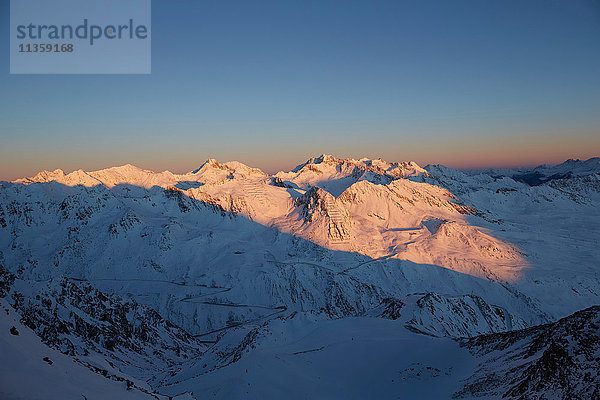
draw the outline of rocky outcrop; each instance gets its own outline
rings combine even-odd
[[[475,374],[468,379],[464,388],[454,396],[464,398],[488,396],[516,399],[600,399],[600,305],[579,312],[553,323],[516,331],[486,335],[461,341],[461,345],[482,359]]]
[[[35,332],[45,344],[73,357],[84,359],[98,357],[104,358],[114,368],[148,378],[157,374],[155,370],[167,372],[175,368],[184,361],[197,356],[206,348],[185,331],[162,318],[156,311],[132,301],[99,291],[88,283],[65,278],[55,279],[48,282],[29,282],[21,280],[0,265],[0,297],[5,297],[14,310],[21,314],[21,322]]]

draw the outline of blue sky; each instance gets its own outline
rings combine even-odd
[[[0,180],[30,175],[42,169],[93,169],[128,163],[151,169],[182,172],[194,169],[210,156],[223,161],[235,159],[270,171],[289,168],[320,152],[352,157],[382,157],[393,161],[414,160],[421,164],[440,163],[460,168],[527,165],[600,155],[600,2],[595,0],[445,1],[159,1],[152,1],[152,75],[9,75],[9,1],[0,2],[0,111]]]

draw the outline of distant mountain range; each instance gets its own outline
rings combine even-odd
[[[322,154],[287,172],[269,174],[238,162],[221,163],[211,159],[187,174],[148,171],[129,165],[90,172],[43,171],[33,177],[0,184],[0,353],[0,382],[0,398],[65,398],[66,393],[88,399],[119,398],[453,398],[599,398],[600,382],[597,373],[600,332],[597,306],[600,302],[600,158],[532,168],[461,171],[438,165],[419,166],[413,162],[392,163],[381,160],[339,158]],[[45,385],[53,381],[65,391],[43,392]],[[80,377],[75,384],[62,378],[70,372]]]
[[[534,168],[495,169],[483,170],[479,170],[468,171],[473,174],[485,173],[492,176],[507,176],[513,179],[527,184],[533,186],[537,186],[552,180],[586,176],[592,175],[600,171],[600,157],[595,157],[584,161],[580,160],[570,159],[559,165],[541,165]]]

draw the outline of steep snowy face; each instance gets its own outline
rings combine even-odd
[[[348,210],[338,203],[332,195],[322,189],[317,187],[313,187],[294,200],[294,204],[297,208],[290,214],[291,220],[302,223],[294,229],[287,229],[305,237],[311,239],[322,245],[348,243],[350,239],[352,225],[353,221]]]

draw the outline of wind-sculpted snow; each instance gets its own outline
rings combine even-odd
[[[307,161],[292,171],[270,175],[237,162],[220,163],[212,159],[187,174],[157,173],[129,165],[92,172],[43,172],[34,177],[0,184],[0,263],[19,279],[24,302],[40,303],[32,299],[44,284],[26,282],[53,282],[43,292],[50,298],[62,283],[93,293],[110,294],[152,310],[211,348],[183,351],[189,357],[167,356],[178,366],[174,378],[155,376],[156,362],[172,362],[160,357],[133,356],[136,361],[122,370],[173,394],[194,390],[197,376],[211,376],[242,362],[255,344],[271,336],[272,324],[295,318],[309,325],[333,319],[391,319],[384,329],[402,329],[403,334],[439,337],[468,337],[523,328],[552,321],[599,302],[600,282],[597,272],[600,217],[596,175],[575,174],[570,178],[553,179],[534,187],[506,176],[465,173],[440,166],[421,168],[414,163],[388,163],[382,160],[346,160],[324,155]],[[448,366],[420,367],[403,366],[402,380],[415,372],[450,377]],[[82,342],[79,348],[93,350],[93,344]]]

